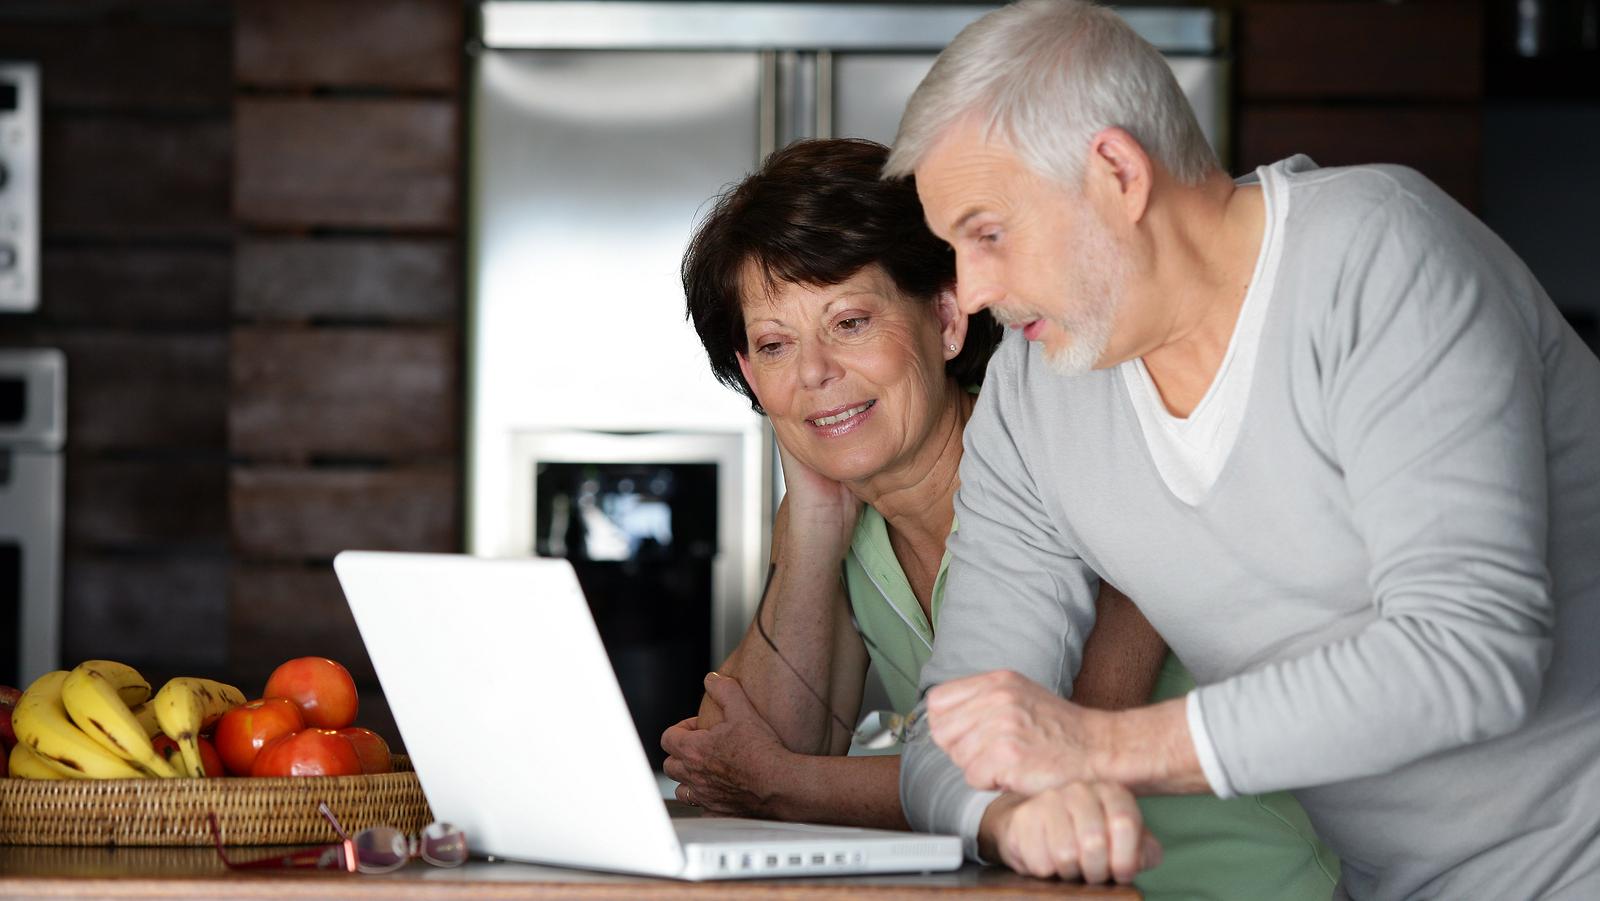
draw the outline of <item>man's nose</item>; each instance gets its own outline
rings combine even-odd
[[[970,316],[998,302],[1004,293],[991,267],[975,263],[958,257],[957,268],[956,296],[958,308],[964,313]]]

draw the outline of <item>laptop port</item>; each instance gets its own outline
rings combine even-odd
[[[833,854],[833,863],[836,865],[844,865],[847,861],[847,855],[841,852]]]
[[[747,870],[752,868],[753,862],[751,855],[747,854],[742,855],[740,868]]]
[[[777,855],[767,855],[766,860],[766,866],[770,868],[778,866],[779,859]]]
[[[798,866],[802,864],[803,860],[802,856],[797,854],[788,856],[788,866]]]
[[[814,854],[811,859],[812,865],[822,865],[826,863],[827,858],[827,854]]]

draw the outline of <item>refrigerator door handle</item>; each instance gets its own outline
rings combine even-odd
[[[833,88],[833,55],[831,51],[821,50],[815,54],[815,134],[818,138],[827,139],[834,137],[833,124],[834,95]]]
[[[778,115],[778,67],[777,52],[770,50],[764,50],[759,52],[759,61],[758,162],[762,162],[777,149]]]

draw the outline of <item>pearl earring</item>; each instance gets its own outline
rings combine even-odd
[[[957,345],[952,343],[948,345],[948,348],[952,353],[957,351]]]

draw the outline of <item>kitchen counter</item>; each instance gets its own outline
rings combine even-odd
[[[365,875],[318,871],[240,872],[227,870],[210,848],[96,848],[0,846],[0,898],[228,899],[241,898],[325,899],[699,899],[765,898],[808,901],[865,898],[881,901],[979,896],[1011,899],[1058,898],[1133,901],[1141,896],[1132,887],[1096,887],[1023,877],[1001,868],[968,865],[952,873],[690,883],[476,859],[457,869],[438,869],[416,861],[392,875]],[[229,849],[239,861],[284,852],[283,848]]]

